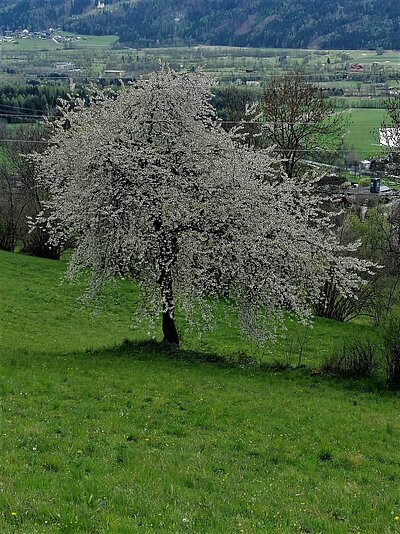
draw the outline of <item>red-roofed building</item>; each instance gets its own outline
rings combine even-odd
[[[351,66],[350,64],[349,71],[351,73],[359,73],[364,71],[364,67],[360,64],[352,64]]]

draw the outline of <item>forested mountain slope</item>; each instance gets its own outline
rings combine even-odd
[[[338,48],[400,48],[400,0],[394,0],[277,0],[177,0],[103,0],[105,7],[97,7],[99,0],[2,0],[0,10],[0,27],[22,26],[33,30],[61,24],[66,29],[89,34],[118,34],[122,42],[129,42],[137,46],[153,46],[159,44],[171,44],[194,43],[247,46]]]

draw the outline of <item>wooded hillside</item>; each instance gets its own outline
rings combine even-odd
[[[327,0],[323,3],[312,0],[255,0],[245,3],[241,0],[104,0],[104,7],[97,7],[98,0],[3,0],[0,10],[0,28],[11,29],[26,27],[32,30],[40,30],[50,26],[62,25],[64,29],[89,34],[119,34],[121,42],[128,42],[136,46],[154,46],[160,44],[202,44],[279,47],[346,48],[382,48],[398,49],[400,45],[400,3],[396,0]]]

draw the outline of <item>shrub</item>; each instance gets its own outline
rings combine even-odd
[[[368,177],[363,177],[365,178],[360,178],[358,183],[359,187],[365,187],[370,185],[370,178]]]
[[[396,310],[400,310],[400,279],[397,277],[380,277],[378,276],[374,282],[375,292],[366,307],[365,315],[371,316],[374,326],[380,326],[385,324],[385,320]]]
[[[349,377],[367,377],[371,376],[376,365],[376,352],[372,342],[369,340],[356,339],[348,345],[344,344],[340,352],[333,354],[323,365],[321,371]]]
[[[370,283],[361,285],[353,291],[353,295],[343,295],[334,278],[335,273],[332,270],[331,277],[326,280],[321,290],[321,298],[315,307],[315,315],[321,317],[332,319],[341,322],[349,321],[365,313],[367,306],[370,305],[372,299],[375,292],[375,286]]]
[[[398,313],[394,313],[389,315],[385,322],[383,330],[383,338],[382,349],[384,360],[386,367],[386,375],[388,383],[394,386],[400,386],[400,316]]]

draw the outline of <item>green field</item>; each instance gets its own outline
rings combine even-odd
[[[66,264],[4,253],[0,253],[1,460],[0,465],[0,532],[5,533],[188,533],[347,533],[352,532],[383,533],[400,531],[400,435],[399,396],[376,381],[353,381],[310,374],[343,340],[357,334],[365,337],[374,333],[366,322],[341,324],[326,320],[317,321],[306,344],[305,368],[278,372],[274,367],[262,370],[255,362],[287,359],[288,341],[269,352],[253,349],[221,319],[216,333],[200,341],[196,335],[186,335],[180,353],[165,353],[159,345],[145,341],[145,332],[130,328],[131,313],[137,305],[135,287],[126,281],[109,290],[104,307],[95,314],[75,303],[80,289],[59,282]],[[292,324],[288,335],[292,341],[305,332]]]
[[[352,60],[362,63],[376,63],[380,65],[386,65],[389,63],[396,67],[400,67],[400,51],[386,51],[381,55],[377,55],[375,51],[359,50],[349,50],[348,53]]]
[[[69,43],[58,43],[50,39],[40,39],[36,38],[28,39],[18,39],[8,42],[0,42],[0,50],[5,52],[10,51],[24,52],[33,51],[57,51],[65,49],[67,47],[72,47],[77,49],[87,47],[109,47],[116,41],[117,37],[115,36],[78,36],[82,39]],[[65,32],[61,32],[61,35],[72,35]]]
[[[82,38],[81,39],[72,43],[74,47],[78,49],[88,47],[103,47],[108,48],[117,42],[117,36],[112,35],[100,36],[90,36],[82,35],[78,37]],[[66,33],[64,35],[71,35]],[[62,31],[61,34],[64,34]]]
[[[350,116],[349,133],[345,137],[345,144],[350,149],[354,149],[356,156],[360,159],[375,157],[383,155],[383,151],[379,146],[379,128],[387,112],[383,109],[349,109]]]
[[[32,52],[45,51],[54,51],[62,49],[62,45],[60,45],[51,40],[35,39],[17,39],[7,42],[0,42],[0,49],[6,56],[8,52],[14,52],[18,53],[27,52],[34,51]]]

